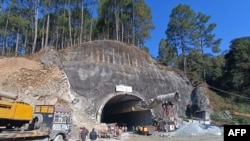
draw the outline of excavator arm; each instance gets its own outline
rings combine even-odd
[[[1,91],[0,92],[0,101],[2,97],[3,98],[7,98],[13,100],[17,100],[18,99],[18,95],[12,93]]]

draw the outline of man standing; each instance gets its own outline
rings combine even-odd
[[[81,133],[81,137],[82,141],[86,141],[86,136],[87,136],[89,131],[84,127],[83,126]]]
[[[97,133],[94,128],[93,128],[89,135],[91,141],[96,141],[97,137]]]

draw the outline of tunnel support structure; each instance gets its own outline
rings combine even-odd
[[[129,112],[142,111],[150,110],[155,108],[162,103],[166,103],[169,102],[173,104],[178,102],[179,100],[180,102],[180,96],[179,92],[172,92],[174,93],[162,94],[164,95],[159,95],[152,99],[151,100],[149,103],[145,103],[145,101],[144,100],[136,101],[127,102],[121,107],[114,106],[110,111],[110,113],[115,114],[124,113]]]
[[[114,97],[119,96],[123,96],[123,95],[125,96],[130,95],[128,96],[133,96],[143,101],[145,100],[145,99],[141,97],[138,93],[133,92],[133,93],[122,92],[118,92],[116,93],[112,93],[107,95],[102,101],[97,111],[96,116],[96,121],[100,123],[101,123],[101,118],[103,110],[106,104]]]

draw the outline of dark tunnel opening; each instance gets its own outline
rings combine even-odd
[[[135,96],[131,95],[120,95],[112,98],[106,103],[103,109],[101,117],[101,123],[117,123],[119,127],[120,126],[126,125],[128,128],[128,130],[132,130],[132,127],[135,126],[144,125],[148,125],[152,124],[152,120],[153,116],[151,111],[150,110],[140,111],[133,111],[131,110],[131,106],[134,105],[140,101],[141,101],[141,99]]]

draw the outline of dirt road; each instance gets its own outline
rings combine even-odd
[[[121,140],[119,140],[119,141],[167,141],[199,141],[223,141],[223,136],[200,136],[184,137],[161,137],[152,135],[150,136],[145,136],[129,133],[123,133],[122,136]],[[114,139],[104,139],[100,138],[96,141],[118,141],[118,140]]]

